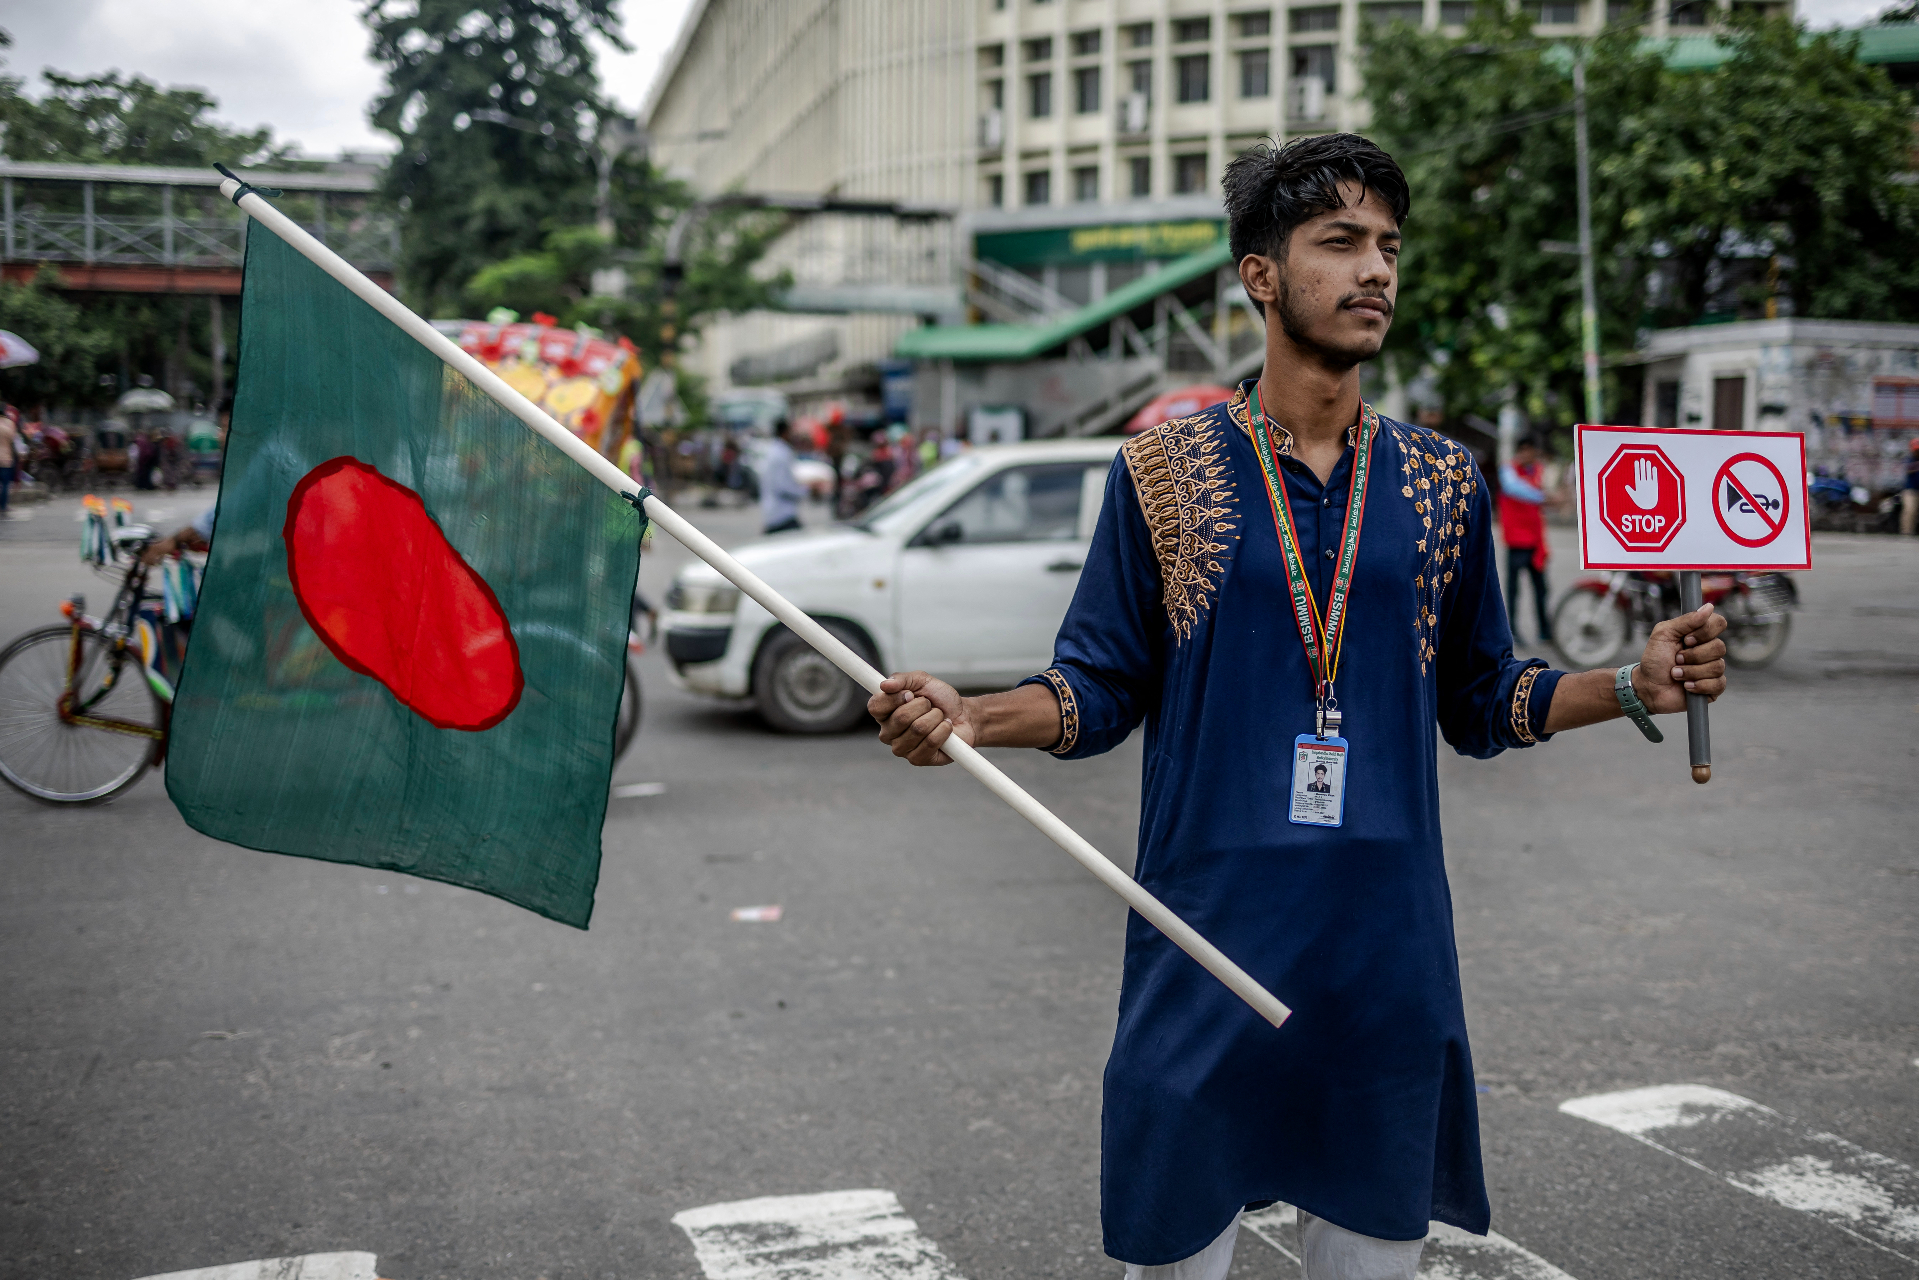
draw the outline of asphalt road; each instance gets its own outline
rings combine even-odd
[[[701,1265],[673,1214],[717,1202],[858,1188],[889,1189],[962,1277],[1116,1277],[1098,1244],[1098,1085],[1114,1016],[1123,912],[1115,899],[957,770],[908,772],[864,733],[819,741],[771,736],[750,714],[672,690],[662,660],[646,657],[646,719],[614,782],[663,788],[611,803],[596,921],[582,934],[461,889],[222,846],[185,829],[155,776],[109,807],[58,811],[0,791],[0,1276],[119,1280],[246,1259],[364,1249],[393,1280],[700,1277]],[[1772,670],[1743,674],[1713,714],[1717,771],[1708,788],[1688,781],[1683,731],[1655,749],[1619,722],[1486,762],[1442,761],[1446,834],[1496,1230],[1576,1279],[1914,1277],[1919,1243],[1889,1248],[1842,1179],[1794,1207],[1558,1108],[1578,1096],[1681,1082],[1717,1087],[1782,1112],[1781,1132],[1823,1131],[1919,1167],[1919,806],[1919,541],[1820,536],[1792,646]],[[1130,859],[1137,815],[1137,742],[1096,761],[1062,765],[1036,753],[999,753],[1006,769],[1115,858]],[[0,638],[42,623],[70,590],[109,595],[74,561],[71,503],[0,527]],[[1234,1278],[1297,1276],[1280,1254],[1243,1238]],[[692,511],[726,542],[750,531],[742,514]],[[680,556],[664,546],[642,568],[656,594]],[[182,524],[202,498],[165,495],[160,524]],[[778,923],[733,923],[733,907],[782,905]],[[1553,564],[1560,587],[1573,576],[1569,544]]]

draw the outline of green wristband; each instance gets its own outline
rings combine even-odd
[[[1663,741],[1663,734],[1653,722],[1647,709],[1634,690],[1632,682],[1632,674],[1640,664],[1634,663],[1618,668],[1615,677],[1615,693],[1622,711],[1631,718],[1648,741],[1658,743]]]

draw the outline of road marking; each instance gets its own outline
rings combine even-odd
[[[665,784],[658,782],[644,782],[646,783],[623,784],[612,789],[612,797],[619,798],[651,797],[664,794],[666,789]]]
[[[671,1219],[691,1237],[699,1264],[709,1280],[964,1280],[953,1265],[903,1211],[892,1191],[849,1190],[809,1195],[768,1197],[710,1205],[683,1211]]]
[[[1570,1275],[1506,1237],[1492,1231],[1482,1238],[1443,1223],[1433,1222],[1422,1253],[1418,1275],[1423,1280],[1574,1280]],[[1241,1226],[1298,1265],[1299,1259],[1292,1246],[1296,1239],[1293,1229],[1297,1216],[1294,1207],[1282,1204],[1242,1216]]]
[[[376,1255],[366,1252],[337,1252],[257,1260],[170,1273],[146,1278],[146,1280],[376,1280]]]
[[[1714,1088],[1695,1085],[1666,1085],[1572,1099],[1560,1105],[1561,1111],[1616,1130],[1755,1196],[1811,1215],[1857,1239],[1907,1261],[1919,1262],[1919,1170],[1829,1133],[1808,1128],[1752,1100]]]

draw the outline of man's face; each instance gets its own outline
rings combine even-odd
[[[1514,462],[1520,465],[1530,465],[1536,462],[1538,456],[1536,447],[1529,443],[1522,443],[1516,446],[1514,454]]]
[[[1345,207],[1318,215],[1294,229],[1281,260],[1251,254],[1239,264],[1242,280],[1295,345],[1315,354],[1333,368],[1346,369],[1378,355],[1391,322],[1397,291],[1397,262],[1401,241],[1400,230],[1382,201],[1355,182],[1342,182],[1338,187]]]

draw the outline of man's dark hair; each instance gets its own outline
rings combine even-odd
[[[1391,156],[1365,137],[1349,133],[1335,133],[1299,139],[1282,145],[1269,139],[1255,145],[1228,164],[1223,177],[1224,201],[1228,217],[1230,248],[1235,264],[1252,253],[1284,260],[1293,229],[1315,216],[1345,207],[1337,187],[1342,180],[1358,183],[1363,193],[1383,201],[1396,223],[1403,225],[1409,213],[1410,197],[1405,176]],[[1264,306],[1253,300],[1263,315]]]

